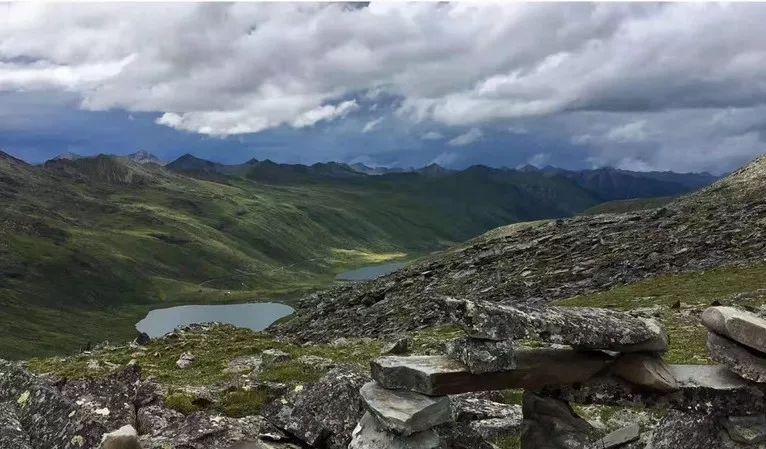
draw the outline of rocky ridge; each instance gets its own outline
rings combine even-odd
[[[449,321],[447,312],[440,305],[444,298],[452,298],[532,305],[599,291],[661,274],[682,272],[734,265],[747,265],[762,260],[766,241],[766,157],[762,157],[728,177],[697,193],[678,199],[661,208],[625,214],[609,214],[513,225],[493,231],[457,249],[418,261],[399,271],[370,282],[342,285],[304,298],[295,318],[272,329],[278,334],[304,341],[329,341],[342,336],[366,336],[375,337],[413,331]]]

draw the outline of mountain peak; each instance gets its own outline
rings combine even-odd
[[[131,160],[137,162],[141,164],[152,163],[160,165],[164,165],[162,161],[157,157],[153,154],[147,151],[143,150],[139,150],[139,151],[129,154],[125,157]]]
[[[51,159],[52,160],[72,160],[81,159],[83,156],[73,152],[68,151],[60,154]]]

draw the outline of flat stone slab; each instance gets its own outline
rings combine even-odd
[[[762,354],[727,338],[712,332],[708,332],[707,345],[710,358],[715,361],[724,365],[732,371],[742,377],[746,379],[761,383],[766,382],[766,354]]]
[[[668,342],[667,335],[659,323],[651,319],[634,317],[622,312],[596,308],[560,307],[551,306],[545,307],[514,306],[483,301],[474,301],[449,299],[445,303],[456,322],[460,324],[471,337],[492,340],[505,340],[536,339],[548,342],[568,345],[583,349],[599,349],[620,352],[661,352],[667,350]]]
[[[352,439],[347,449],[444,449],[443,441],[439,434],[432,429],[406,436],[396,434],[388,431],[378,420],[378,419],[369,412],[364,414],[359,423],[352,433]]]
[[[361,397],[369,411],[374,414],[382,425],[391,431],[406,436],[429,429],[452,420],[450,401],[448,396],[432,397],[409,391],[389,390],[381,387],[375,382],[369,382],[360,389]]]
[[[599,440],[592,444],[592,449],[609,449],[621,446],[628,443],[638,440],[640,436],[640,426],[634,423],[628,426],[616,430],[608,434]]]
[[[560,385],[584,382],[606,367],[613,359],[603,352],[587,352],[565,349],[542,348],[540,349],[520,349],[515,352],[516,366],[514,370],[478,374],[472,373],[468,367],[460,362],[445,356],[382,357],[370,363],[373,378],[384,388],[412,391],[432,396],[514,388],[522,388],[535,389],[550,385]]]
[[[516,359],[515,354],[516,350],[512,345],[512,341],[507,341],[482,340],[471,338],[463,338],[448,343],[446,349],[447,355],[465,364],[472,373],[482,373],[512,370],[516,368]]]
[[[758,351],[766,353],[766,320],[763,319],[752,313],[731,307],[710,307],[704,311],[701,318],[704,325],[710,330],[720,335],[726,336],[735,341]]]
[[[668,365],[669,370],[678,383],[678,390],[671,392],[648,391],[612,375],[597,376],[583,384],[558,387],[549,387],[544,389],[545,394],[554,395],[572,403],[609,405],[629,407],[643,406],[674,409],[701,413],[726,411],[731,414],[744,414],[761,413],[766,411],[766,403],[763,386],[744,379],[720,365]]]
[[[630,353],[619,356],[611,368],[611,372],[635,385],[644,387],[650,390],[662,392],[668,392],[677,390],[679,386],[668,366],[662,359],[655,355],[642,353]]]

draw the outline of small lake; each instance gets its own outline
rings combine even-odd
[[[178,327],[195,323],[220,322],[257,331],[263,330],[277,320],[293,313],[293,308],[284,304],[274,303],[248,303],[244,304],[208,305],[189,305],[153,310],[148,313],[146,317],[136,324],[136,329],[147,334],[152,338],[160,337],[172,331]]]
[[[407,263],[399,262],[391,262],[389,263],[364,267],[354,270],[338,274],[336,277],[337,280],[352,281],[362,281],[375,279],[393,272],[404,267]]]

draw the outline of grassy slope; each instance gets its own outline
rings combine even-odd
[[[74,350],[88,342],[132,338],[134,321],[159,304],[227,302],[293,296],[331,283],[336,272],[366,264],[425,253],[473,236],[498,225],[525,219],[566,215],[594,204],[588,192],[572,190],[569,181],[541,179],[522,175],[517,178],[488,179],[474,172],[455,177],[428,178],[419,176],[368,177],[347,182],[321,180],[277,185],[267,184],[242,177],[225,177],[216,182],[188,177],[153,166],[143,166],[107,158],[61,163],[41,169],[0,158],[0,183],[4,193],[0,215],[0,301],[5,311],[0,317],[0,357],[15,358]]]
[[[617,200],[605,202],[589,208],[580,213],[579,215],[593,215],[605,213],[624,213],[662,207],[675,199],[673,196],[664,196],[666,197],[648,198],[641,198],[622,200]]]
[[[670,348],[664,359],[671,363],[682,363],[699,364],[710,363],[705,345],[707,331],[701,323],[700,316],[701,312],[716,300],[722,304],[756,309],[766,305],[766,263],[752,266],[742,267],[723,267],[707,271],[660,276],[633,284],[616,287],[604,292],[557,301],[559,305],[603,307],[625,310],[658,306],[661,320],[667,329],[670,339]]]

